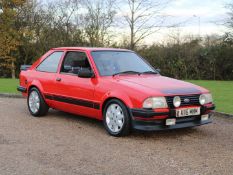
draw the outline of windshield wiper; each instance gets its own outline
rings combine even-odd
[[[138,75],[145,74],[158,74],[158,72],[152,71],[144,71],[146,72],[142,72]]]
[[[112,75],[113,76],[123,74],[138,74],[139,76],[140,72],[134,71],[122,71],[124,72],[119,72]]]

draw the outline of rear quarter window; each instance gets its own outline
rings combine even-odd
[[[36,69],[38,71],[47,72],[56,73],[57,71],[60,60],[63,54],[63,52],[61,51],[57,52],[54,52],[46,58],[43,61]]]

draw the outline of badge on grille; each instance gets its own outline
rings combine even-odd
[[[184,100],[185,103],[189,103],[190,101],[190,99],[186,98]]]

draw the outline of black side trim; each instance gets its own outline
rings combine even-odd
[[[53,100],[54,99],[52,95],[45,94],[47,95],[44,95],[46,99]]]
[[[66,103],[77,105],[87,107],[96,109],[100,109],[100,104],[98,103],[94,103],[96,102],[89,101],[78,99],[76,99],[68,97],[53,95],[46,94],[45,97],[46,99],[53,100]]]
[[[141,109],[131,109],[132,115],[132,116],[139,117],[150,118],[154,116],[169,115],[169,112],[154,112],[153,110]]]
[[[18,86],[17,89],[19,91],[23,93],[26,93],[27,92],[27,88],[26,88],[22,86]]]

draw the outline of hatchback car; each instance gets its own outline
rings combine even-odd
[[[94,118],[102,120],[107,131],[110,135],[117,136],[127,135],[133,127],[133,129],[148,131],[163,130],[190,127],[211,123],[212,113],[215,107],[210,92],[203,88],[190,83],[163,76],[146,61],[133,51],[123,49],[68,47],[61,48],[54,48],[49,51],[39,59],[31,66],[22,65],[20,76],[20,85],[17,89],[22,92],[23,96],[27,97],[27,102],[28,108],[32,116],[38,117],[46,114],[49,108],[55,109],[75,114]]]

